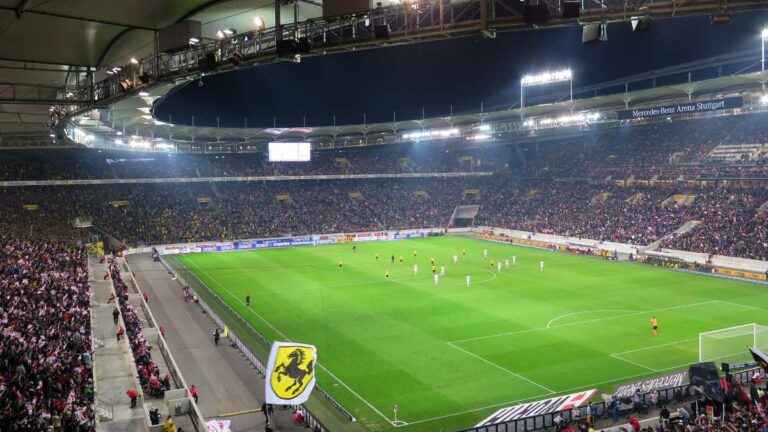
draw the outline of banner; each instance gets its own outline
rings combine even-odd
[[[688,371],[685,370],[659,377],[652,378],[636,382],[618,386],[613,394],[614,397],[621,398],[632,397],[638,389],[642,393],[646,393],[676,387],[682,386],[688,383]]]
[[[739,96],[721,99],[717,99],[702,101],[697,101],[675,104],[664,105],[653,107],[618,111],[617,116],[619,120],[626,120],[643,119],[691,113],[709,112],[742,107],[743,105],[743,98]]]
[[[315,346],[311,345],[289,342],[281,342],[277,341],[272,343],[265,381],[265,399],[267,404],[282,405],[298,405],[306,402],[315,386],[315,372],[317,361],[317,351]]]
[[[474,427],[481,427],[529,417],[537,415],[548,414],[579,407],[588,403],[591,397],[595,395],[597,391],[596,389],[589,390],[540,401],[526,403],[500,409]]]

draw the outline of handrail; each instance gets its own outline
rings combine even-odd
[[[192,412],[189,416],[195,427],[198,432],[205,432],[206,421],[200,410],[198,405],[190,395],[188,386],[173,356],[152,312],[144,297],[144,293],[135,277],[133,272],[130,267],[127,257],[124,257],[123,263],[139,295],[142,308],[148,320],[152,327],[158,329],[159,351],[164,358],[172,373],[174,380],[178,379],[179,383],[184,390],[187,398],[192,408]]]

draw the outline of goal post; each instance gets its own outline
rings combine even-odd
[[[762,350],[768,350],[768,327],[754,323],[751,323],[742,325],[705,332],[699,334],[699,362],[716,361],[730,361],[735,362],[742,361],[746,362],[751,361],[751,356],[749,352],[749,348],[758,348]]]

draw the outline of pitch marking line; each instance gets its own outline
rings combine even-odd
[[[619,355],[615,354],[609,354],[610,357],[624,362],[633,365],[647,370],[653,372],[658,372],[658,370],[644,365],[640,363],[629,360],[624,358]]]
[[[601,318],[574,322],[556,326],[532,328],[521,330],[474,337],[463,339],[448,341],[453,344],[479,340],[481,340],[505,336],[555,329],[572,326],[605,321],[632,316],[655,312],[659,312],[687,308],[722,302],[719,300],[710,300],[708,301],[674,306],[663,308],[641,311]]]
[[[679,344],[698,340],[698,338],[691,338],[687,339],[661,344],[648,346],[630,350],[619,352],[613,353],[610,355],[622,355],[636,352],[649,350]]]
[[[258,313],[250,308],[227,288],[220,283],[206,271],[192,261],[193,265],[234,299],[243,306],[251,313],[257,317],[268,326],[287,341],[292,342],[293,340]],[[323,365],[318,362],[317,365],[325,371],[352,394],[364,403],[376,413],[388,422],[394,426],[393,420],[390,419],[363,397],[352,389],[344,382]]]
[[[547,323],[546,328],[551,328],[552,323],[564,318],[571,316],[590,313],[603,312],[630,312],[634,313],[638,312],[637,310],[621,309],[599,309],[595,310],[587,310],[567,313],[556,317],[551,320]]]
[[[448,345],[491,366],[503,371],[517,378],[525,381],[549,392],[548,394],[553,394],[557,392],[524,376],[514,372],[489,360],[488,360],[483,357],[459,347],[451,342],[447,342]]]

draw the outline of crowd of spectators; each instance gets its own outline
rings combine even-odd
[[[761,192],[759,179],[746,183],[700,181],[720,177],[768,178],[768,164],[708,162],[706,157],[716,145],[731,143],[763,143],[768,137],[768,114],[755,114],[637,125],[603,130],[593,130],[558,139],[536,139],[516,146],[458,147],[448,144],[398,145],[314,152],[311,163],[269,163],[263,154],[211,155],[100,153],[93,150],[69,150],[50,153],[10,153],[0,156],[9,168],[0,175],[3,179],[116,178],[398,173],[494,171],[491,177],[356,179],[195,183],[128,184],[1,188],[0,198],[0,229],[25,238],[83,238],[88,232],[74,227],[73,220],[85,220],[130,245],[262,237],[292,234],[362,231],[448,225],[454,208],[462,204],[482,205],[476,223],[524,230],[643,245],[663,240],[664,247],[768,260],[768,234],[764,212],[768,195]],[[698,228],[682,234],[671,235],[687,221],[702,221]],[[679,203],[669,198],[677,193],[694,195],[692,202]],[[464,192],[477,189],[479,194]]]
[[[155,397],[162,398],[165,391],[169,390],[171,385],[171,378],[167,373],[161,377],[159,367],[152,359],[152,347],[144,335],[142,322],[134,305],[128,302],[128,288],[121,275],[119,264],[115,259],[109,263],[109,276],[113,283],[117,297],[117,301],[123,318],[124,327],[119,327],[116,336],[119,340],[126,334],[132,351],[139,375],[139,379],[144,393]],[[135,404],[135,398],[129,394],[132,404]]]
[[[33,243],[2,237],[0,241],[0,347],[0,430],[10,432],[57,430],[83,432],[95,430],[93,403],[92,349],[89,306],[90,302],[86,256],[84,248],[48,242]]]
[[[310,162],[284,163],[270,162],[265,153],[221,154],[193,154],[147,153],[127,151],[106,151],[87,149],[70,149],[35,151],[9,151],[0,155],[0,164],[4,165],[0,173],[0,181],[21,180],[125,179],[130,178],[182,178],[260,176],[408,173],[472,171],[493,171],[502,168],[494,151],[443,146],[431,146],[399,145],[401,146],[314,151]]]
[[[681,179],[739,177],[753,177],[768,178],[768,161],[764,155],[760,159],[727,163],[711,160],[708,156],[715,147],[722,144],[768,144],[768,115],[762,114],[707,118],[621,127],[612,129],[587,131],[574,136],[564,137],[530,145],[526,148],[527,162],[522,175],[528,177],[546,177],[589,178],[597,180],[634,178],[639,179],[676,180]]]
[[[714,186],[675,184],[644,184],[622,185],[576,181],[520,180],[506,174],[484,177],[299,181],[140,185],[102,185],[57,187],[11,188],[0,190],[7,229],[24,237],[31,212],[23,209],[24,202],[40,203],[41,212],[67,221],[81,216],[127,244],[138,245],[338,232],[350,232],[448,226],[455,206],[469,204],[481,205],[475,224],[641,245],[663,240],[664,247],[768,260],[768,234],[764,212],[768,196],[763,188],[738,185]],[[699,227],[681,235],[671,235],[687,221],[701,221]]]
[[[683,250],[729,256],[746,257],[768,260],[768,214],[762,206],[768,202],[768,192],[763,188],[737,189],[736,190],[720,189],[700,192],[693,204],[693,218],[702,222],[698,227],[684,234],[671,236],[661,244],[665,247]]]

